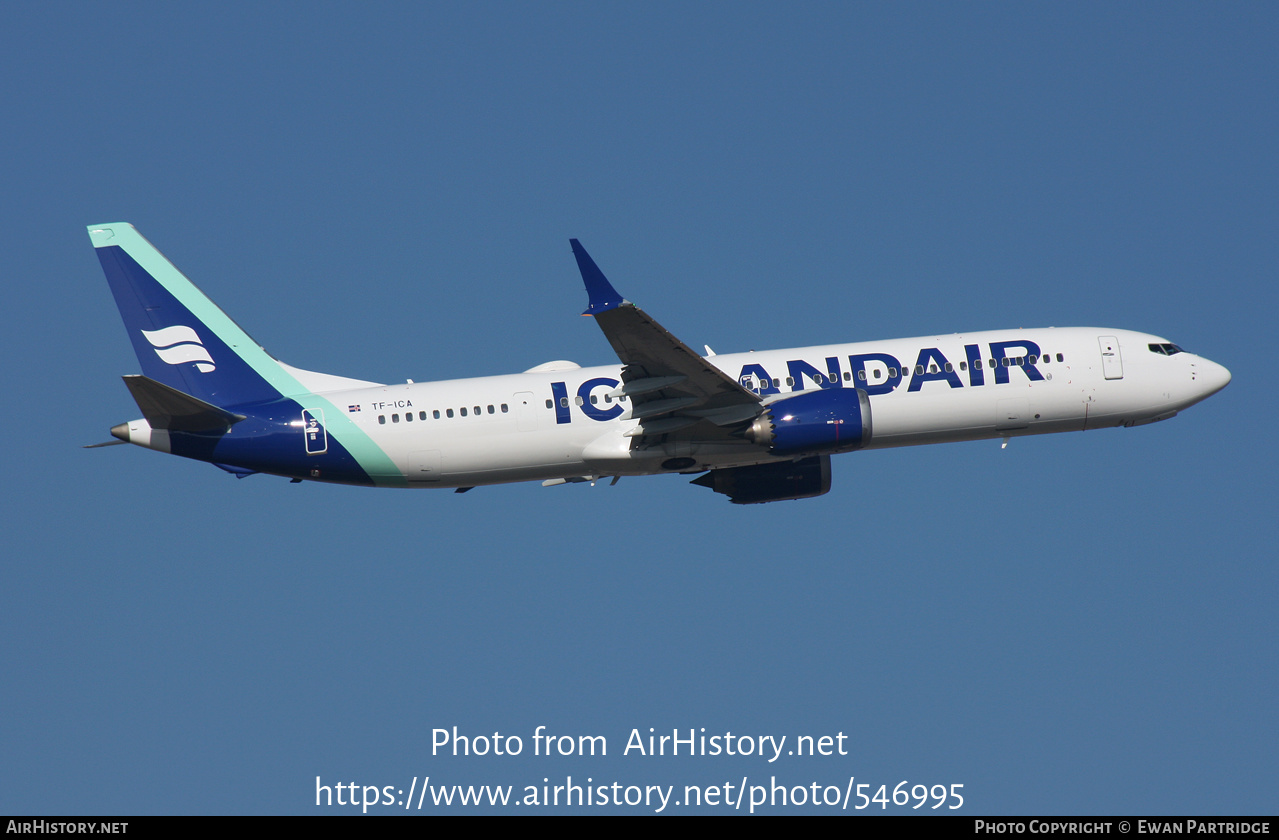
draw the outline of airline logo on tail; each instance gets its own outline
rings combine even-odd
[[[216,368],[214,362],[193,328],[183,324],[152,331],[140,330],[161,360],[170,365],[179,365],[187,363],[195,363],[196,369],[203,373],[213,372]]]

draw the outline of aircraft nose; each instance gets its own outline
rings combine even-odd
[[[1196,379],[1204,398],[1216,393],[1228,385],[1231,380],[1231,375],[1228,369],[1217,363],[1201,358],[1196,366]]]

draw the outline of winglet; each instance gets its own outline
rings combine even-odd
[[[582,315],[592,316],[601,312],[616,308],[627,302],[615,290],[577,239],[570,239],[570,243],[579,267],[589,298],[588,308]]]

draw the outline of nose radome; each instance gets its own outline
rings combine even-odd
[[[1232,378],[1228,369],[1221,365],[1206,359],[1200,359],[1197,369],[1197,378],[1204,397],[1217,393],[1229,384]]]

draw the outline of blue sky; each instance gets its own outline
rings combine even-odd
[[[315,806],[315,779],[406,789],[415,775],[442,784],[538,785],[571,777],[625,785],[802,784],[963,784],[964,813],[1273,813],[1277,747],[1276,398],[1265,358],[1275,310],[1279,15],[1271,4],[323,4],[225,5],[53,3],[11,7],[0,40],[4,218],[11,235],[3,339],[11,407],[0,623],[0,810],[12,813],[340,813]],[[509,485],[464,494],[381,491],[246,478],[129,447],[82,451],[138,412],[118,376],[138,371],[84,226],[130,221],[277,357],[297,366],[385,382],[500,374],[561,358],[601,365],[614,357],[591,320],[567,240],[578,236],[616,286],[691,346],[731,351],[998,328],[1083,325],[1152,331],[1231,368],[1231,387],[1169,422],[1133,429],[854,454],[835,458],[832,493],[815,500],[739,508],[677,476],[624,480],[614,487]],[[630,731],[847,736],[848,755],[804,758],[622,756]],[[431,756],[432,729],[521,736],[522,756]],[[559,734],[606,736],[607,758],[530,756],[537,725]]]

